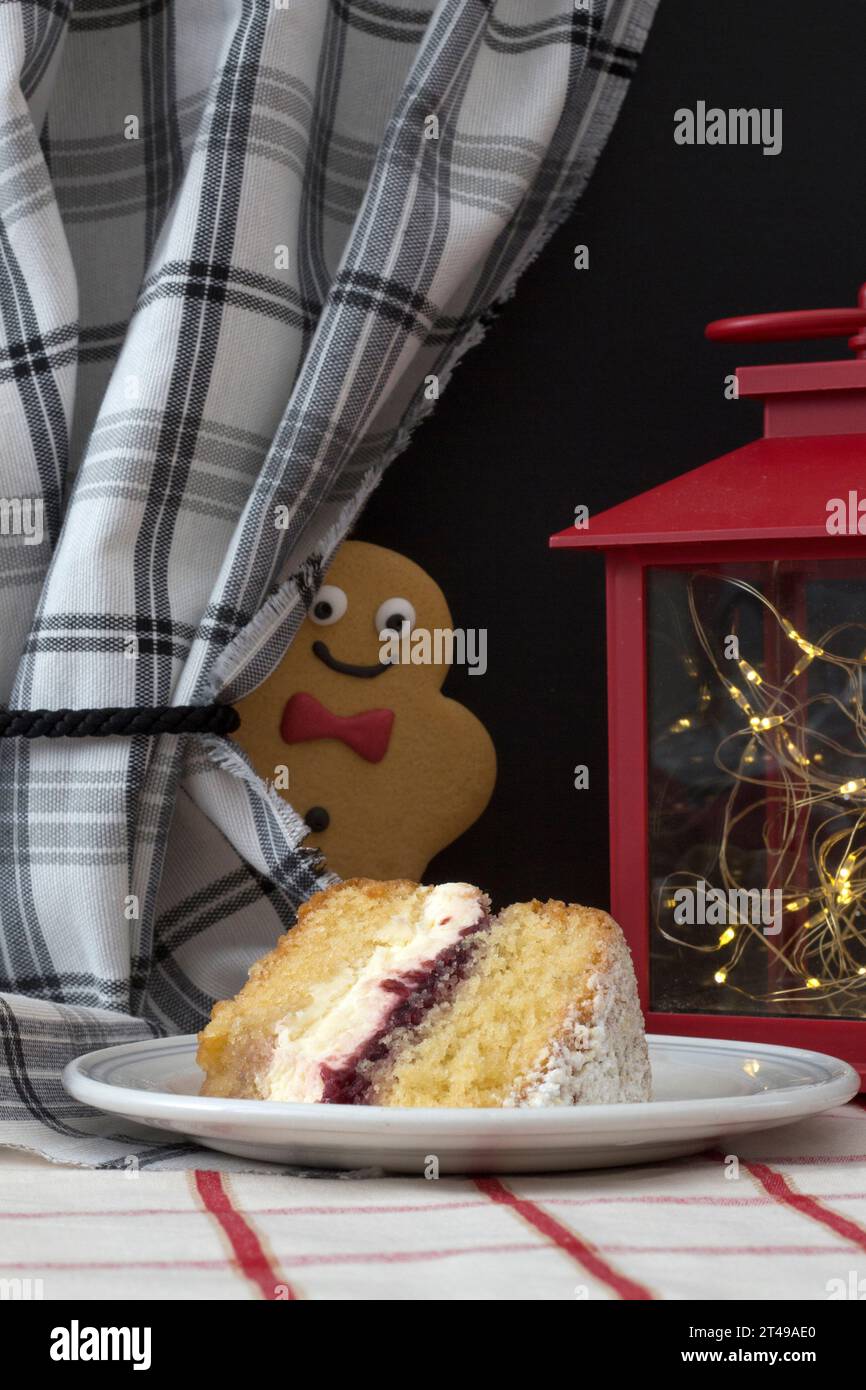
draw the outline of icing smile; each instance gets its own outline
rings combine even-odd
[[[348,663],[333,656],[324,641],[318,640],[312,643],[313,654],[333,671],[350,676],[368,679],[376,677],[389,669],[390,663],[386,662],[377,662],[372,665],[363,665]]]

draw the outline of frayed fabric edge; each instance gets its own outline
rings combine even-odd
[[[207,735],[201,741],[202,747],[208,758],[219,769],[242,781],[258,799],[264,801],[283,829],[288,847],[306,859],[309,867],[324,887],[340,881],[339,876],[328,870],[322,853],[313,847],[304,847],[301,843],[311,832],[309,826],[290,804],[283,799],[272,785],[258,775],[243,750],[237,745],[219,737]]]
[[[291,615],[304,593],[314,583],[318,572],[326,567],[339,545],[346,536],[381,478],[383,468],[376,464],[363,477],[356,493],[312,548],[306,560],[296,572],[268,597],[249,623],[233,639],[220,655],[210,672],[207,695],[211,699],[215,699],[240,683],[246,669],[271,638],[278,627]],[[257,687],[243,688],[244,696]],[[241,692],[236,692],[232,698],[241,698]]]
[[[208,697],[242,698],[266,680],[277,663],[248,689],[240,682],[246,668],[291,613],[320,566],[324,568],[347,535],[369,497],[392,462],[406,450],[416,429],[435,410],[436,400],[427,398],[419,389],[418,399],[409,409],[382,460],[367,471],[356,494],[314,548],[300,570],[269,596],[250,622],[223,651],[210,672]],[[554,234],[572,214],[603,150],[628,89],[605,82],[598,98],[596,138],[587,147],[572,190],[547,217],[542,220],[520,256],[502,282],[498,293],[472,326],[439,373],[440,397],[467,353],[481,343],[503,307],[513,298],[523,273],[537,260]],[[642,49],[657,6],[657,0],[635,0],[623,14],[621,33]]]

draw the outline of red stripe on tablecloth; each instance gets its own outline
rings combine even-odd
[[[815,1198],[799,1192],[791,1184],[789,1179],[766,1164],[748,1160],[742,1161],[746,1169],[776,1201],[797,1211],[831,1230],[842,1238],[866,1252],[866,1228],[825,1206]]]
[[[383,1264],[388,1265],[448,1259],[464,1256],[516,1254],[526,1255],[544,1253],[545,1247],[537,1242],[522,1241],[510,1244],[490,1244],[405,1251],[397,1250],[298,1254],[292,1253],[291,1262],[299,1267],[332,1266],[367,1264]],[[223,1270],[231,1263],[226,1260],[205,1260],[166,1259],[162,1260],[50,1261],[18,1261],[2,1267],[4,1276],[11,1272],[26,1272],[42,1269],[71,1271],[154,1270]]]
[[[856,1255],[857,1247],[853,1245],[845,1246],[830,1242],[820,1245],[664,1245],[615,1243],[605,1244],[600,1248],[608,1255],[679,1255],[709,1257],[724,1256],[782,1256],[837,1255],[848,1252]]]
[[[844,1154],[772,1155],[770,1159],[764,1160],[756,1159],[752,1161],[765,1161],[781,1167],[796,1166],[831,1166],[856,1164],[866,1166],[866,1153]],[[706,1150],[702,1154],[694,1156],[696,1162],[699,1158],[715,1165],[724,1164],[727,1156],[716,1150]]]
[[[772,1159],[773,1163],[780,1166],[832,1166],[853,1164],[862,1165],[866,1164],[866,1154],[824,1155],[774,1155]]]
[[[729,1196],[720,1195],[616,1194],[579,1197],[545,1197],[545,1206],[580,1207],[615,1205],[680,1206],[703,1206],[742,1208],[772,1206],[773,1200],[769,1195]],[[489,1202],[480,1200],[349,1206],[342,1205],[258,1207],[251,1209],[250,1216],[257,1218],[277,1216],[316,1216],[428,1214],[486,1207]],[[175,1207],[109,1208],[111,1207],[29,1211],[0,1211],[0,1221],[114,1218],[127,1219],[143,1217],[199,1217],[199,1209]],[[866,1190],[832,1193],[834,1201],[851,1201],[866,1200]]]
[[[305,1267],[380,1264],[390,1265],[482,1255],[523,1255],[544,1253],[547,1247],[538,1243],[521,1242],[514,1244],[495,1244],[412,1251],[384,1251],[290,1254],[292,1266]],[[45,1270],[92,1272],[135,1270],[188,1270],[207,1271],[224,1269],[228,1262],[224,1260],[205,1260],[166,1259],[162,1260],[96,1261],[16,1261],[2,1266],[4,1275]],[[824,1256],[845,1253],[846,1247],[830,1243],[821,1245],[731,1246],[684,1245],[672,1246],[605,1245],[599,1248],[609,1253],[731,1256],[744,1255]]]
[[[492,1202],[507,1206],[558,1248],[572,1257],[583,1269],[616,1293],[619,1298],[632,1301],[651,1301],[655,1297],[647,1288],[622,1275],[600,1257],[596,1249],[581,1239],[577,1235],[532,1201],[516,1196],[497,1177],[475,1178],[475,1184]]]
[[[241,1271],[260,1291],[265,1299],[277,1301],[277,1286],[281,1291],[280,1301],[296,1299],[297,1295],[274,1266],[266,1253],[254,1228],[233,1204],[219,1170],[195,1170],[194,1175],[196,1189],[206,1209],[217,1221],[228,1240]]]

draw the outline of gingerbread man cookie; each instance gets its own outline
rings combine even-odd
[[[420,567],[400,554],[362,541],[343,544],[284,660],[264,683],[238,704],[242,725],[235,736],[262,777],[273,782],[311,828],[306,844],[321,847],[329,868],[343,877],[420,879],[430,859],[478,819],[491,797],[497,771],[493,743],[480,721],[461,704],[440,694],[448,669],[448,643],[433,640],[433,634],[451,632],[451,616],[441,590]],[[382,633],[401,636],[399,645],[381,640]],[[398,646],[405,656],[414,648],[416,660],[398,659]],[[382,660],[390,649],[395,659]]]

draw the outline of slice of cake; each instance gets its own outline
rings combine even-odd
[[[488,898],[478,889],[462,882],[433,886],[355,879],[320,892],[300,910],[297,923],[253,969],[236,999],[218,1004],[200,1038],[198,1061],[205,1073],[204,1095],[288,1101],[409,1106],[539,1106],[648,1100],[648,1055],[630,955],[619,927],[605,913],[558,902],[515,904],[492,918]]]

